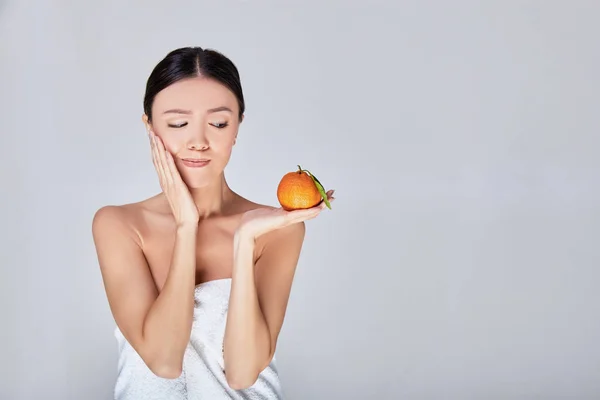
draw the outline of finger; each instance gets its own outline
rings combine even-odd
[[[288,212],[288,216],[292,218],[292,219],[297,218],[302,218],[306,216],[313,215],[311,214],[320,212],[320,206],[316,206],[314,207],[305,209],[301,209],[290,211]]]
[[[159,167],[160,165],[161,172],[167,184],[171,184],[173,181],[171,174],[169,174],[166,157],[166,150],[162,141],[159,137],[155,135],[156,147],[157,147],[158,161]]]
[[[319,215],[322,210],[318,210],[311,214],[304,217],[303,220],[304,221],[311,220],[315,218]]]
[[[158,140],[156,136],[156,135],[153,136],[154,156],[156,169],[160,180],[164,190],[165,188],[166,190],[167,179],[166,181],[166,176],[160,157],[160,150],[158,144]]]
[[[314,208],[303,210],[299,210],[293,211],[288,214],[290,223],[294,223],[300,222],[314,218],[321,212],[322,208],[320,207],[312,207]]]
[[[319,203],[320,204],[314,207],[315,208],[316,208],[320,210],[320,211],[324,210],[327,206],[327,204],[323,201]],[[328,202],[331,204],[335,199],[334,197],[328,197]]]
[[[174,182],[181,183],[183,183],[183,180],[176,166],[173,155],[170,152],[166,151],[167,166],[170,174]]]
[[[156,171],[161,185],[162,187],[164,185],[164,181],[162,172],[159,164],[157,147],[154,133],[151,131],[149,131],[149,137],[151,148],[152,161],[154,165]]]
[[[153,136],[151,131],[148,131],[148,137],[151,150],[151,155],[153,163],[155,163],[155,156],[154,143]]]
[[[174,160],[172,155],[169,151],[165,152],[166,164],[166,169],[170,175],[174,177],[175,173],[174,169],[176,169],[174,164]]]

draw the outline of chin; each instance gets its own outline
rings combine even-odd
[[[220,173],[218,173],[217,168],[210,168],[210,166],[202,168],[181,169],[180,174],[182,178],[186,184],[190,189],[200,189],[211,185],[218,181],[220,177]]]
[[[184,179],[184,181],[189,189],[199,189],[210,186],[210,185],[215,180],[209,179]]]

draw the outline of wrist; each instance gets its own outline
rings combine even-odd
[[[177,223],[177,230],[178,232],[187,233],[192,233],[197,232],[198,228],[198,224],[199,223],[190,221],[191,222],[181,222]]]
[[[234,250],[234,254],[238,253],[244,249],[253,249],[255,245],[256,241],[255,237],[249,232],[242,230],[237,230],[234,235],[233,242]]]
[[[243,227],[240,227],[235,231],[234,236],[234,243],[243,242],[250,242],[254,243],[256,239],[255,235],[247,229]]]
[[[253,270],[254,265],[253,261],[253,257],[256,245],[254,236],[244,231],[236,231],[233,240],[233,266],[232,275],[237,279],[245,279],[244,277],[248,272]]]

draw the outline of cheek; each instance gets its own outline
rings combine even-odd
[[[166,135],[162,137],[163,142],[166,149],[173,154],[178,154],[184,146],[186,144],[181,140],[179,140],[176,138]]]
[[[220,152],[227,152],[227,153],[231,152],[231,147],[232,149],[235,139],[235,133],[228,132],[221,135],[215,135],[211,141],[211,147],[216,150]]]

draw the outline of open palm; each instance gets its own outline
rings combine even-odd
[[[242,217],[240,229],[255,238],[256,238],[268,232],[286,227],[293,224],[312,219],[318,216],[326,206],[325,202],[323,201],[312,208],[299,210],[287,211],[282,208],[259,208],[248,211]],[[334,190],[326,192],[328,201],[332,202],[336,199],[333,196]]]

